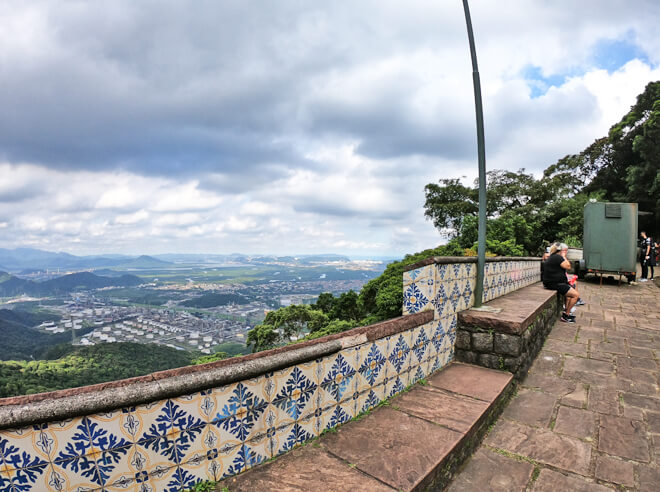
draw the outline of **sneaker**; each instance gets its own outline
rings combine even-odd
[[[564,313],[562,313],[560,320],[562,322],[571,323],[575,323],[575,317],[573,316],[567,315]]]
[[[637,281],[639,282],[646,282],[649,280],[645,278],[642,278]]]
[[[582,306],[586,304],[581,298],[579,298],[576,303],[576,306]]]
[[[572,307],[574,308],[571,308],[570,313],[571,317],[572,315],[573,317],[576,310],[576,307]]]

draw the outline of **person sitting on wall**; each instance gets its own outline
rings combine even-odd
[[[568,246],[562,243],[554,243],[550,249],[550,255],[546,261],[542,278],[544,287],[551,290],[555,290],[565,297],[564,310],[560,319],[562,322],[575,323],[575,316],[571,314],[571,310],[575,305],[580,296],[577,290],[571,287],[568,283],[566,273],[571,268],[571,264],[566,258]]]

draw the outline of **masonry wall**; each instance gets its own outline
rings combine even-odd
[[[434,311],[434,322],[437,330],[447,336],[448,349],[453,360],[457,331],[457,312],[474,307],[474,294],[477,272],[476,258],[450,257],[433,257],[416,264],[403,274],[404,295],[403,306],[403,315],[412,314],[430,310]],[[484,270],[483,303],[506,294],[540,281],[540,262],[538,258],[496,257],[487,259]]]
[[[148,492],[177,491],[205,480],[217,480],[243,472],[353,418],[448,364],[453,359],[456,336],[456,313],[473,305],[477,260],[462,258],[433,258],[404,273],[404,314],[401,318],[296,345],[209,364],[173,370],[134,379],[37,395],[0,399],[0,491],[133,491]],[[487,262],[483,300],[489,300],[538,280],[538,260],[500,259]]]

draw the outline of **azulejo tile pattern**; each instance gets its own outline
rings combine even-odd
[[[315,360],[226,386],[111,412],[13,430],[0,430],[0,491],[128,491],[145,492],[178,491],[204,480],[216,480],[243,472],[373,408],[382,401],[448,364],[453,359],[456,334],[456,313],[473,305],[477,268],[472,264],[444,264],[427,266],[404,273],[404,315],[434,309],[435,319],[427,324]],[[484,283],[484,299],[488,300],[539,280],[538,262],[487,262]]]
[[[216,480],[242,472],[270,458],[285,452],[317,436],[325,430],[346,422],[443,366],[451,355],[447,332],[452,328],[436,321],[392,336],[346,349],[329,356],[238,383],[193,394],[105,413],[15,430],[0,431],[0,491],[128,490],[144,492],[179,491],[203,480]]]

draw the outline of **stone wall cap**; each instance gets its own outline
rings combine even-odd
[[[454,257],[448,256],[444,257],[438,256],[434,256],[419,261],[411,265],[405,267],[404,271],[408,271],[432,264],[445,264],[468,263],[477,263],[477,256],[461,257]],[[485,257],[486,263],[509,261],[537,261],[541,263],[542,259],[538,257],[519,257],[497,256],[495,257]]]
[[[38,394],[18,396],[0,399],[0,429],[10,428],[98,413],[192,393],[210,388],[223,386],[333,354],[345,348],[372,341],[420,326],[433,320],[433,311],[424,311],[322,337],[317,339],[260,352],[194,366],[189,366],[162,371],[143,376]]]
[[[493,312],[470,309],[458,312],[458,320],[459,324],[475,326],[483,329],[506,334],[521,335],[534,321],[536,317],[553,299],[557,293],[550,290],[544,289],[541,282],[537,282],[483,304],[500,309],[500,312]]]

